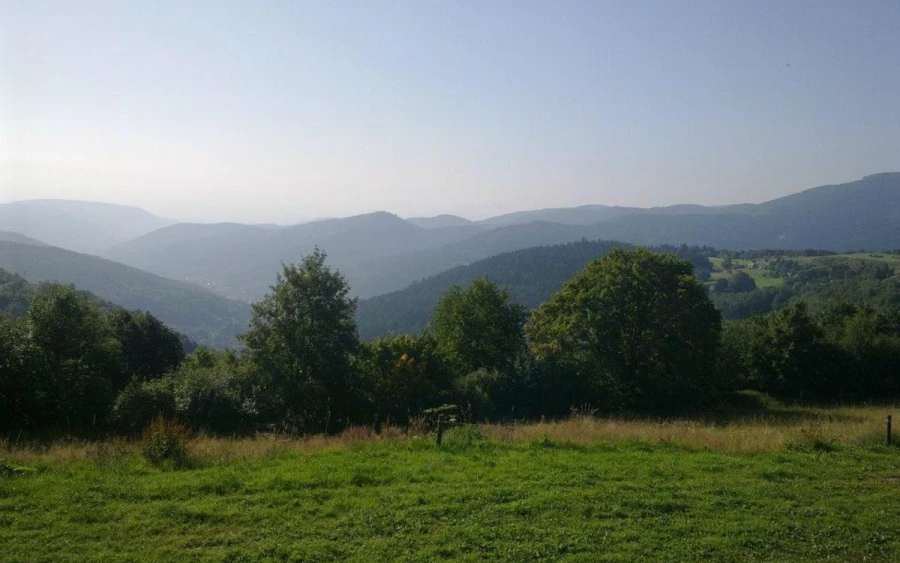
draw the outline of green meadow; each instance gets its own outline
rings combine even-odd
[[[0,491],[0,561],[151,561],[270,562],[383,561],[755,561],[898,561],[900,550],[900,448],[884,445],[884,407],[824,410],[789,410],[730,422],[652,421],[576,418],[567,421],[513,426],[460,427],[449,431],[440,450],[431,436],[410,436],[398,431],[351,430],[340,436],[290,440],[272,436],[239,439],[197,437],[188,443],[189,461],[182,467],[147,465],[133,442],[61,443],[44,446],[5,446]]]

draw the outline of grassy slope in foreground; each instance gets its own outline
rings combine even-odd
[[[900,554],[897,465],[900,449],[875,445],[883,410],[835,413],[817,421],[802,414],[726,427],[709,425],[581,421],[514,428],[488,427],[488,440],[466,441],[466,432],[452,431],[440,452],[429,439],[367,441],[370,436],[310,443],[286,442],[264,437],[250,441],[201,439],[191,445],[197,461],[193,469],[161,470],[146,466],[127,444],[91,445],[100,455],[61,446],[54,455],[18,453],[18,460],[34,463],[39,470],[0,479],[0,560],[10,561],[684,561],[896,561]],[[820,438],[833,431],[839,434],[835,449],[817,446]],[[728,451],[750,439],[756,453]],[[774,435],[799,440],[793,448],[772,440]],[[853,434],[871,423],[871,434]]]

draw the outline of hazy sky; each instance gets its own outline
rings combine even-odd
[[[687,202],[713,204],[764,200],[809,187],[852,180],[871,173],[900,170],[900,1],[628,1],[618,2],[516,1],[202,2],[0,1],[0,201],[36,198],[88,199],[132,204],[181,220],[291,221],[388,209],[403,216],[449,212],[476,218],[519,209],[592,203],[648,206]]]

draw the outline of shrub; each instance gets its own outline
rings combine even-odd
[[[170,462],[177,466],[183,465],[187,458],[186,443],[188,435],[186,429],[174,419],[168,419],[160,413],[145,429],[142,436],[141,449],[143,455],[151,465],[160,465],[166,462]]]
[[[478,420],[492,414],[493,398],[506,383],[506,379],[503,374],[497,371],[480,368],[461,377],[454,382],[454,393],[457,403],[464,406],[464,419],[471,420]]]
[[[136,434],[149,425],[157,415],[161,413],[166,416],[172,416],[175,409],[172,386],[168,380],[163,379],[144,383],[134,381],[124,389],[115,402],[112,419],[117,428]]]

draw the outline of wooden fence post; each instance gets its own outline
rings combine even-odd
[[[439,414],[438,418],[436,435],[437,445],[440,448],[442,444],[443,428],[443,416]]]
[[[886,423],[887,429],[887,445],[891,445],[892,443],[892,416],[888,414]]]

